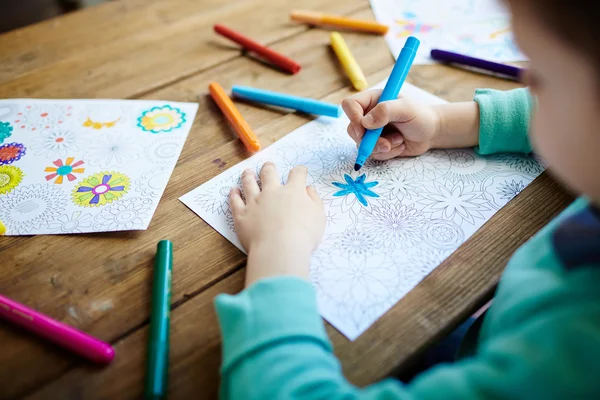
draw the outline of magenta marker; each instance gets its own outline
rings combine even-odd
[[[107,364],[111,362],[114,357],[114,350],[110,345],[80,331],[67,325],[52,319],[27,307],[0,295],[0,318],[10,321],[56,344],[96,363],[101,364]]]

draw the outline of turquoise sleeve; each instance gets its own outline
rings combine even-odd
[[[571,398],[576,394],[598,393],[593,376],[597,370],[593,364],[598,361],[589,354],[589,348],[599,348],[600,334],[594,321],[600,319],[600,310],[596,309],[592,315],[564,305],[560,318],[548,318],[544,313],[536,311],[529,320],[524,320],[522,330],[509,332],[484,344],[479,350],[480,356],[451,365],[435,368],[421,375],[408,385],[389,379],[361,389],[351,384],[344,378],[339,362],[334,355],[317,310],[314,290],[309,283],[296,278],[283,277],[260,281],[236,296],[221,295],[215,300],[223,337],[223,357],[221,391],[221,400],[290,399],[305,400],[421,400],[461,399],[465,400],[542,398],[552,400]],[[582,392],[572,393],[573,387],[579,388]]]
[[[479,154],[484,155],[505,152],[528,153],[532,151],[531,145],[528,137],[529,123],[533,105],[533,99],[527,89],[517,89],[509,91],[500,91],[488,89],[478,89],[473,100],[479,104],[480,116],[480,125],[479,146],[475,149]]]

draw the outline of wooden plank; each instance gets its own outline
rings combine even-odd
[[[363,386],[389,375],[400,365],[443,333],[450,330],[466,317],[489,296],[511,254],[573,199],[545,173],[536,180],[487,223],[456,252],[352,344],[328,324],[328,332],[334,344],[336,354],[341,360],[344,372],[351,382]],[[220,339],[212,303],[214,296],[219,293],[237,293],[243,288],[243,271],[238,271],[182,305],[173,312],[172,322],[169,399],[215,398],[218,390],[220,357]],[[142,393],[147,329],[143,328],[115,345],[118,357],[111,366],[103,370],[81,367],[71,371],[33,395],[29,399],[47,399],[59,397],[66,399],[129,399],[140,398]],[[544,199],[542,208],[538,199]]]
[[[174,3],[159,3],[149,12],[140,13],[148,20],[148,27],[137,33],[129,32],[127,20],[104,29],[113,39],[95,47],[93,37],[88,45],[84,42],[66,51],[70,56],[57,58],[45,57],[46,62],[28,72],[15,74],[8,70],[0,90],[0,97],[99,98],[131,98],[186,77],[240,55],[239,48],[222,39],[218,40],[211,27],[214,23],[223,22],[244,32],[261,42],[270,43],[306,31],[308,26],[288,23],[290,5],[286,2],[273,2],[269,0],[249,0],[237,2],[232,5],[217,0],[196,2],[188,0],[177,14],[170,16],[168,11],[158,7],[175,9]],[[317,8],[342,14],[369,7],[365,0],[335,0],[323,4],[318,0],[307,0],[302,5],[308,8]],[[165,24],[152,18],[165,18],[166,14],[169,22]],[[9,63],[13,65],[23,59],[23,55]],[[258,20],[273,21],[272,23],[254,23]],[[95,19],[90,11],[87,18]],[[36,57],[35,52],[31,54],[26,57]]]

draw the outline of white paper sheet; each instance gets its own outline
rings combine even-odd
[[[420,39],[421,45],[414,64],[427,64],[432,62],[429,53],[433,47],[498,62],[525,61],[525,57],[516,46],[510,28],[510,17],[508,11],[495,0],[370,0],[376,19],[381,23],[388,25],[390,29],[385,38],[394,57],[397,57],[404,44],[407,37],[412,35]]]
[[[323,117],[304,125],[269,147],[181,197],[181,201],[239,248],[243,250],[235,234],[228,198],[231,187],[238,185],[241,172],[247,168],[254,168],[258,172],[265,161],[274,161],[285,182],[287,173],[296,165],[303,164],[309,168],[309,183],[315,185],[326,206],[327,226],[323,242],[312,259],[311,278],[316,289],[321,314],[342,333],[353,341],[437,266],[497,211],[544,170],[534,158],[513,154],[482,158],[469,149],[431,151],[418,158],[397,159],[386,162],[370,161],[357,173],[352,170],[357,153],[355,144],[345,133],[348,121],[345,117],[337,120]],[[443,100],[406,83],[401,93],[420,103],[439,103]]]
[[[0,220],[6,227],[6,235],[58,234],[147,229],[179,156],[197,111],[197,104],[157,101],[0,99]]]

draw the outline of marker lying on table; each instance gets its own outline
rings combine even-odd
[[[457,53],[438,49],[433,49],[430,54],[432,59],[446,63],[451,63],[476,68],[490,72],[508,76],[517,79],[521,78],[522,68],[481,59]]]
[[[10,321],[17,325],[42,337],[72,352],[99,364],[107,364],[111,362],[114,357],[114,350],[110,345],[95,338],[74,328],[50,318],[36,311],[14,301],[4,296],[0,295],[0,318]]]
[[[331,45],[340,62],[345,70],[354,88],[359,91],[366,89],[368,85],[365,77],[360,67],[340,33],[336,32],[332,32],[330,36]]]
[[[317,100],[270,91],[243,86],[234,85],[232,88],[232,93],[234,97],[270,105],[293,109],[307,113],[332,117],[337,118],[341,116],[342,111],[340,106],[333,104]]]
[[[379,103],[396,99],[407,76],[415,57],[420,43],[419,40],[412,36],[407,38],[404,46],[399,55],[378,102]],[[356,172],[363,166],[367,158],[371,155],[380,136],[383,130],[383,126],[382,128],[371,130],[367,130],[359,146],[357,159],[354,168]]]
[[[219,34],[237,43],[247,50],[251,51],[255,53],[273,64],[290,73],[295,74],[300,71],[301,65],[295,61],[239,33],[221,24],[216,24],[214,27],[214,31]]]
[[[169,324],[171,289],[171,278],[173,258],[173,250],[172,243],[167,240],[162,240],[158,243],[154,266],[152,297],[152,308],[150,322],[150,331],[148,347],[147,366],[144,399],[149,400],[166,398],[169,356]]]
[[[221,86],[215,82],[209,83],[209,91],[213,99],[231,124],[248,151],[252,152],[256,152],[260,150],[261,146],[256,136],[252,130]]]
[[[312,25],[321,25],[347,29],[362,32],[384,35],[388,32],[389,28],[388,26],[372,21],[356,19],[347,17],[302,10],[295,10],[290,13],[290,18],[295,21]]]

